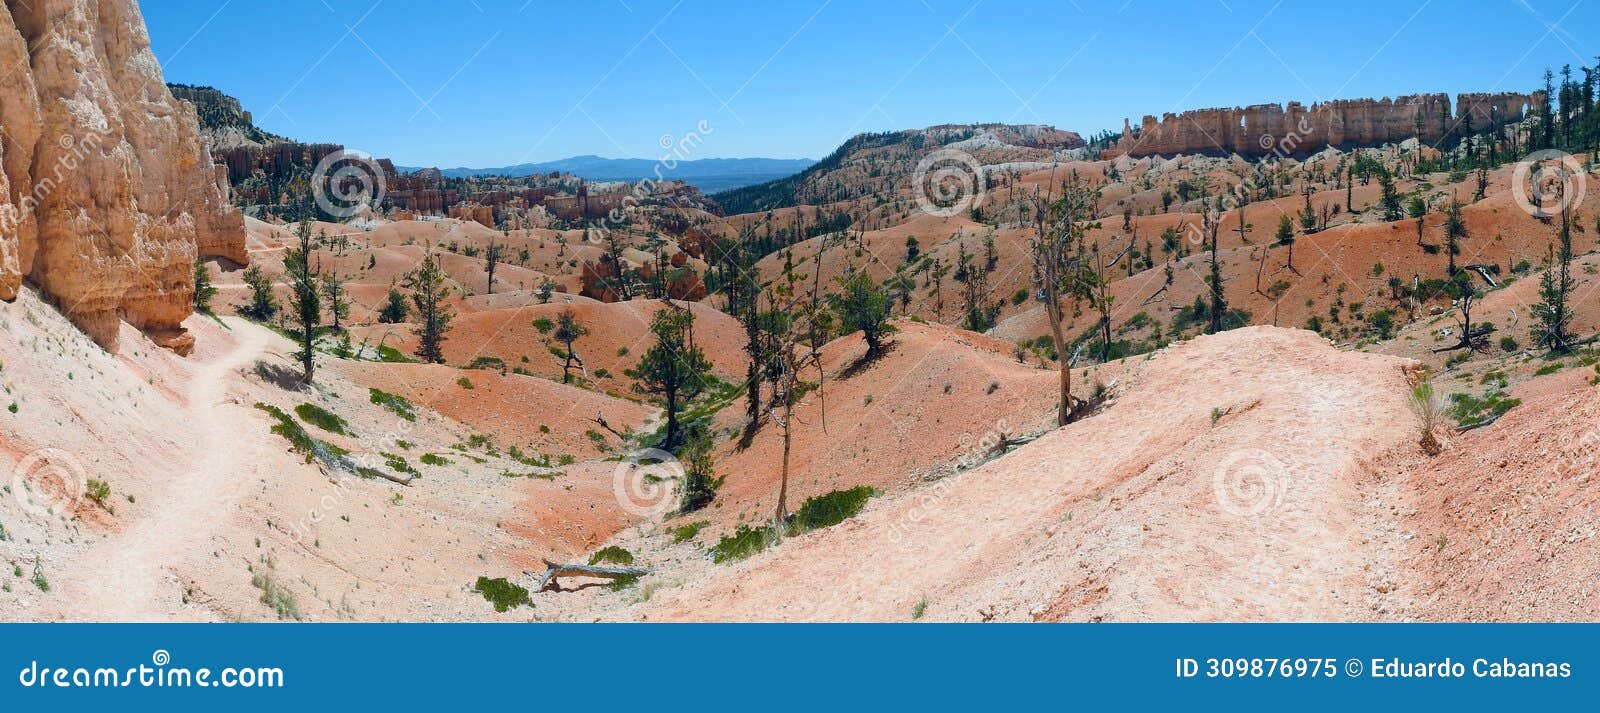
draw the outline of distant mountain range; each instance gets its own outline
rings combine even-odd
[[[736,158],[713,158],[678,162],[670,171],[662,167],[661,174],[664,178],[682,181],[709,193],[758,184],[799,173],[816,163],[809,159]],[[541,163],[528,163],[496,168],[459,168],[440,169],[445,176],[454,178],[495,175],[518,177],[541,173],[559,172],[571,174],[590,181],[634,181],[655,177],[659,161],[652,159],[615,159],[587,155]],[[397,170],[411,172],[421,168],[397,166]]]

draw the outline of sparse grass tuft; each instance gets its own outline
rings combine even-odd
[[[252,579],[252,585],[262,591],[261,601],[274,611],[280,620],[301,620],[302,616],[294,596],[280,585],[269,575],[265,573],[256,573]]]

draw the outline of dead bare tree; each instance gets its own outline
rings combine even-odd
[[[1068,357],[1068,347],[1064,332],[1064,298],[1078,294],[1083,263],[1079,258],[1086,233],[1090,230],[1099,193],[1074,178],[1062,184],[1060,198],[1054,198],[1054,171],[1052,171],[1050,190],[1041,198],[1035,197],[1036,231],[1030,245],[1030,257],[1033,264],[1035,289],[1043,298],[1052,339],[1059,362],[1059,388],[1058,425],[1065,426],[1073,420],[1075,412],[1071,394],[1071,361]]]
[[[769,406],[769,419],[779,427],[783,441],[780,475],[780,486],[774,513],[774,531],[780,534],[787,519],[787,503],[793,435],[797,420],[795,410],[812,389],[816,389],[821,410],[820,427],[826,432],[825,371],[822,364],[820,347],[827,335],[823,317],[821,289],[821,264],[831,241],[824,238],[815,257],[812,284],[804,299],[792,294],[789,306],[783,311],[793,317],[779,337],[774,361],[777,373]],[[806,382],[802,375],[809,369],[816,369],[817,382]]]

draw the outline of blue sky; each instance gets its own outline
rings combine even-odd
[[[696,0],[145,0],[142,4],[154,49],[169,81],[212,85],[240,98],[262,127],[300,140],[337,142],[409,165],[497,166],[583,154],[655,158],[662,138],[710,127],[694,158],[759,156],[820,158],[853,133],[983,121],[1051,124],[1083,133],[1121,128],[1123,119],[1190,108],[1406,94],[1427,91],[1506,91],[1532,88],[1544,68],[1595,63],[1600,45],[1585,28],[1600,27],[1600,3],[1593,0],[1397,0],[1385,2],[1078,0],[795,0],[791,2],[704,2]]]

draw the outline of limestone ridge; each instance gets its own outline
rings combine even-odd
[[[127,321],[167,347],[186,354],[194,342],[180,325],[192,312],[193,263],[197,255],[247,262],[242,214],[228,204],[226,183],[200,137],[194,107],[176,99],[164,83],[135,0],[5,0],[0,10],[0,62],[19,69],[0,87],[0,165],[0,299],[14,300],[24,278],[36,285],[71,321],[107,350],[116,350],[120,321]]]
[[[1330,146],[1374,145],[1417,137],[1431,145],[1446,138],[1470,135],[1521,120],[1544,99],[1541,93],[1459,93],[1453,114],[1449,96],[1443,93],[1402,96],[1397,98],[1337,100],[1305,106],[1297,102],[1261,104],[1240,108],[1211,108],[1164,114],[1160,120],[1147,114],[1136,129],[1127,120],[1121,137],[1102,154],[1102,158],[1220,152],[1252,156],[1272,154],[1297,155],[1310,154]]]

